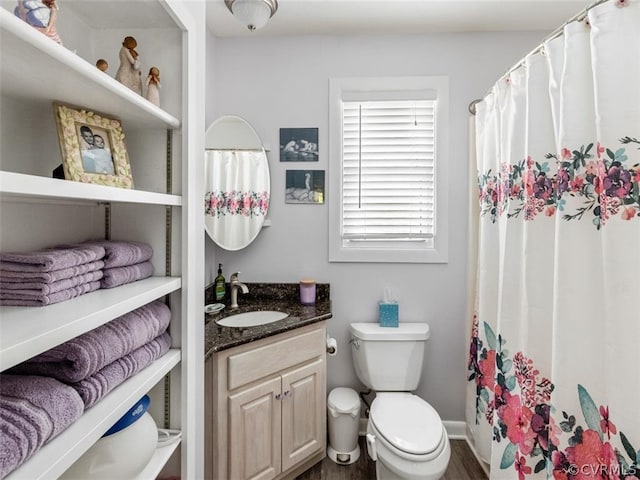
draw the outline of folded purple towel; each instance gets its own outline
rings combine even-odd
[[[105,255],[105,249],[99,245],[94,244],[90,245],[84,245],[79,248],[58,248],[22,253],[0,253],[0,269],[5,270],[23,272],[48,272],[76,266],[96,261],[102,259]]]
[[[130,353],[155,338],[167,329],[170,322],[171,313],[168,307],[160,301],[154,301],[115,319],[110,322],[55,347],[43,353],[9,369],[9,373],[40,375],[50,376],[68,383],[77,382],[95,373],[117,359]]]
[[[10,294],[21,294],[33,296],[47,295],[78,286],[83,284],[101,280],[104,275],[102,269],[84,274],[50,283],[29,281],[21,282],[5,282],[0,276],[0,292],[5,291]]]
[[[104,269],[132,265],[148,261],[152,257],[153,251],[149,244],[139,242],[102,240],[91,240],[78,245],[79,248],[88,245],[99,246],[105,248],[105,255],[104,259],[105,263]]]
[[[9,306],[44,306],[57,303],[68,300],[72,298],[100,289],[100,281],[95,281],[80,285],[64,290],[49,294],[34,294],[16,293],[10,290],[4,290],[0,291],[0,305]]]
[[[104,263],[101,259],[97,261],[76,266],[48,272],[30,272],[20,271],[0,270],[0,280],[3,282],[38,282],[51,283],[100,270],[104,267]]]
[[[71,387],[49,377],[11,375],[2,374],[0,378],[0,445],[0,478],[3,478],[20,465],[46,443],[64,430],[82,415],[85,406],[78,393]]]
[[[172,342],[169,334],[165,332],[156,338],[121,358],[116,360],[89,377],[71,385],[77,392],[83,401],[86,408],[90,408],[117,386],[146,367],[154,361],[167,353]]]
[[[103,269],[104,276],[101,282],[101,288],[111,288],[129,283],[149,277],[154,273],[154,266],[149,262],[145,262],[128,266]]]

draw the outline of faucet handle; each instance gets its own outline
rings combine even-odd
[[[236,272],[232,274],[230,278],[230,282],[233,282],[238,281],[238,277],[241,272]]]

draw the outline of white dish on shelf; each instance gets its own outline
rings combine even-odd
[[[167,429],[157,428],[158,437],[157,442],[158,447],[160,447],[171,444],[179,440],[180,440],[182,432],[180,430],[172,429]]]
[[[221,311],[221,310],[225,308],[225,305],[220,303],[216,303],[214,304],[209,304],[205,306],[205,313],[210,314],[217,313]]]

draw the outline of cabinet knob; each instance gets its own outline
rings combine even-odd
[[[291,396],[291,392],[292,391],[288,390],[284,392],[284,396],[286,397],[290,397]]]
[[[275,395],[275,399],[278,400],[282,399],[281,398],[281,394],[279,393]]]

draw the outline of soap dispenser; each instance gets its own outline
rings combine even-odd
[[[224,301],[225,297],[226,289],[225,278],[222,272],[222,264],[219,264],[218,270],[218,274],[215,279],[215,295],[216,301]]]

